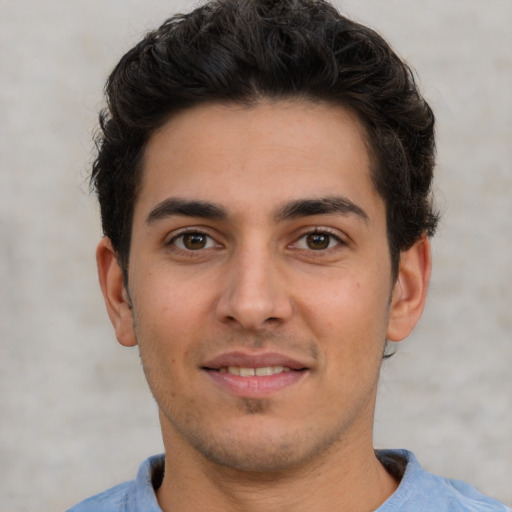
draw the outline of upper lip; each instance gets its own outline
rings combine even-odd
[[[275,352],[269,352],[258,354],[254,354],[238,351],[234,351],[219,355],[208,361],[201,366],[204,368],[217,370],[221,368],[232,366],[248,368],[257,368],[273,366],[281,366],[289,368],[293,370],[301,370],[309,368],[309,365],[289,356]]]

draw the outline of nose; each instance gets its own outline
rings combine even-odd
[[[226,278],[223,284],[221,296],[218,301],[216,314],[219,321],[247,330],[256,331],[264,329],[271,325],[278,325],[288,321],[292,314],[293,305],[281,272],[277,267],[275,260],[268,250],[244,248],[230,258]]]

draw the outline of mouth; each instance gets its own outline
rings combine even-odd
[[[236,396],[249,397],[263,397],[282,390],[300,382],[309,372],[310,367],[300,361],[275,353],[270,353],[257,355],[240,353],[228,353],[220,356],[205,364],[202,368],[211,379],[225,391]]]
[[[222,367],[217,370],[221,373],[228,373],[232,375],[237,375],[243,377],[255,377],[253,376],[263,377],[292,371],[290,368],[282,366],[267,366],[254,368],[234,366],[228,366],[226,367]]]

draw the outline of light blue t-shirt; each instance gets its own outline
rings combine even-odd
[[[399,487],[391,497],[374,512],[512,512],[508,507],[494,499],[483,495],[473,487],[460,481],[444,478],[424,471],[412,453],[406,450],[377,450],[377,456],[392,474],[403,473]],[[116,486],[102,493],[87,499],[68,510],[68,512],[162,512],[156,498],[154,485],[158,486],[162,479],[164,464],[164,455],[158,455],[149,458],[142,463],[134,480]]]

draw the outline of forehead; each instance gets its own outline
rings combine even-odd
[[[229,210],[249,211],[257,204],[262,209],[301,197],[326,197],[338,192],[356,202],[379,202],[370,179],[370,159],[363,128],[355,114],[344,108],[324,103],[297,101],[267,101],[248,106],[220,104],[207,104],[188,109],[173,117],[152,135],[146,148],[140,192],[136,205],[135,215],[170,197],[208,200],[226,205]]]

